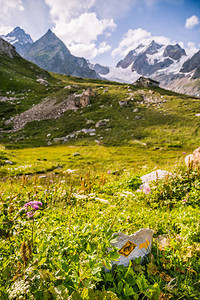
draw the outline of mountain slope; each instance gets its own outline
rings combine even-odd
[[[200,142],[200,138],[197,134],[199,127],[198,123],[199,103],[198,99],[194,99],[158,88],[148,89],[130,85],[93,79],[86,79],[56,74],[52,77],[49,73],[19,56],[13,46],[2,40],[3,48],[0,57],[0,74],[1,78],[0,85],[0,143],[15,147],[40,146],[63,143],[74,145],[103,144],[108,145],[137,145],[144,148],[162,148],[185,147]],[[79,107],[72,105],[79,95],[83,94],[85,90],[92,90],[89,103],[85,106]],[[48,80],[48,86],[41,84],[38,78]],[[10,49],[12,49],[12,57],[10,57]],[[195,142],[193,137],[195,134]]]
[[[87,78],[99,78],[94,70],[91,70],[88,65],[87,61],[83,58],[76,57],[72,55],[63,42],[58,38],[56,36],[50,29],[46,34],[27,48],[23,56],[28,60],[49,71],[57,73]]]

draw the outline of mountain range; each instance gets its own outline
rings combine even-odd
[[[162,87],[179,92],[190,94],[196,96],[200,96],[200,50],[192,56],[188,56],[183,48],[179,44],[171,45],[162,45],[157,43],[153,40],[150,44],[146,45],[140,44],[137,48],[130,51],[123,60],[119,61],[115,68],[110,68],[108,73],[103,76],[109,80],[112,80],[131,83],[138,79],[138,77],[143,76],[149,77],[159,82]]]
[[[94,79],[101,78],[94,70],[90,69],[87,60],[83,58],[73,56],[63,42],[49,29],[46,34],[39,39],[35,43],[31,38],[22,28],[16,27],[14,30],[5,36],[0,36],[5,40],[15,46],[17,51],[21,56],[30,61],[45,69],[45,70],[57,73],[86,78],[92,78]]]
[[[200,50],[192,56],[188,56],[183,48],[179,44],[167,45],[158,44],[153,40],[147,45],[141,44],[136,48],[132,50],[113,68],[106,66],[102,66],[99,64],[92,64],[84,58],[76,57],[72,55],[64,43],[50,30],[43,36],[34,43],[32,39],[23,29],[16,27],[11,33],[1,37],[16,47],[17,52],[23,57],[48,71],[80,77],[99,79],[103,78],[109,80],[121,82],[133,83],[141,76],[149,77],[160,82],[161,87],[173,90],[177,92],[185,93],[199,97],[200,95]]]

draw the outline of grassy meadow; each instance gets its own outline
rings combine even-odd
[[[3,57],[0,66],[0,250],[0,299],[34,299],[38,300],[65,299],[73,300],[86,299],[105,299],[136,300],[199,299],[200,291],[200,216],[200,171],[185,167],[184,156],[193,152],[200,144],[199,107],[199,99],[178,94],[159,88],[146,89],[137,86],[97,80],[84,79],[49,73],[20,58],[11,59]],[[18,131],[13,130],[14,118],[49,97],[56,99],[56,103],[60,103],[73,93],[78,94],[89,87],[93,89],[94,95],[89,106],[75,110],[67,110],[58,118],[28,122]],[[151,252],[142,265],[138,259],[130,263],[129,267],[117,266],[112,267],[112,261],[117,261],[119,257],[118,249],[114,248],[108,252],[113,233],[120,232],[131,234],[142,228],[151,228],[154,232]],[[159,169],[170,171],[172,175],[150,183],[150,193],[140,190],[141,176]],[[48,81],[50,85],[46,87],[35,81],[40,77]],[[103,126],[97,126],[101,120]]]
[[[1,284],[0,291],[1,299],[199,299],[200,286],[199,277],[200,232],[199,213],[200,195],[199,172],[184,167],[185,154],[179,149],[167,150],[147,150],[141,145],[107,147],[99,145],[92,146],[60,146],[9,150],[1,148],[1,161],[10,160],[14,165],[3,164],[1,168],[2,179],[0,183],[1,197],[1,231],[0,252]],[[111,261],[119,259],[118,248],[108,252],[113,233],[120,231],[127,234],[131,234],[142,228],[150,228],[154,230],[152,251],[144,265],[135,260],[127,268],[120,266],[111,267]],[[138,189],[141,183],[140,176],[160,168],[171,172],[176,175],[151,184],[151,194],[146,194]],[[29,201],[38,201],[43,204],[35,213],[33,218],[28,218],[23,206]],[[111,271],[105,272],[104,266]]]

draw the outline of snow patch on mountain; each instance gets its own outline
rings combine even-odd
[[[157,53],[151,54],[146,54],[147,58],[147,63],[148,61],[149,65],[154,65],[156,61],[157,62],[163,62],[166,58],[167,57],[163,57],[163,54],[166,46],[162,46],[158,51]]]
[[[107,80],[120,82],[123,83],[132,83],[136,81],[141,75],[139,75],[136,71],[132,72],[131,67],[130,65],[129,67],[125,69],[120,67],[119,68],[115,67],[111,68],[110,69],[109,73],[103,76],[103,77],[107,79]]]

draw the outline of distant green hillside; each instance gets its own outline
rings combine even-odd
[[[85,79],[49,73],[20,57],[11,58],[1,55],[0,60],[0,142],[10,147],[24,147],[57,144],[76,144],[83,145],[96,143],[107,145],[130,145],[138,144],[145,148],[175,148],[196,147],[200,141],[200,118],[195,115],[199,113],[199,99],[189,97],[158,88],[148,89],[126,84],[90,79]],[[89,106],[75,110],[68,110],[55,119],[27,122],[25,126],[18,131],[13,132],[12,118],[28,110],[34,105],[40,103],[46,99],[55,99],[56,103],[61,103],[66,100],[69,95],[81,93],[90,86],[95,94],[91,97]],[[49,86],[42,85],[36,81],[39,77],[49,81]]]

